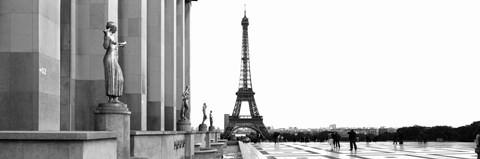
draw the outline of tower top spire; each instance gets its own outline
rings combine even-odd
[[[248,23],[248,18],[246,16],[246,4],[244,4],[244,17],[242,19],[242,25],[247,26],[248,26],[249,22]]]
[[[244,17],[246,17],[246,4],[244,4]]]

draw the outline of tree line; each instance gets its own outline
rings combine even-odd
[[[428,127],[415,125],[410,127],[404,127],[397,129],[397,133],[401,133],[405,135],[405,140],[417,140],[420,138],[425,138],[429,141],[436,141],[437,139],[441,139],[445,141],[453,141],[468,142],[472,142],[475,138],[475,136],[479,130],[480,125],[480,121],[476,121],[471,124],[454,128],[450,126],[440,126]]]
[[[373,134],[364,134],[356,133],[360,141],[364,141],[368,140],[373,141],[382,141],[393,140],[401,134],[404,138],[405,141],[436,141],[439,139],[445,141],[473,142],[475,136],[479,130],[480,126],[480,121],[475,121],[469,125],[461,126],[456,128],[449,126],[437,126],[429,127],[416,125],[407,127],[398,128],[396,132],[386,132],[382,134],[377,135]],[[279,135],[283,137],[283,141],[298,142],[304,142],[323,141],[327,140],[327,134],[333,131],[324,131],[318,132],[305,131],[301,132],[273,132],[270,140],[272,141],[278,137]],[[341,141],[348,141],[348,136],[342,136]]]

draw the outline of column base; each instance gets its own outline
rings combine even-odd
[[[207,131],[207,125],[205,124],[200,124],[198,130],[201,131]]]
[[[100,103],[96,109],[95,112],[95,114],[131,114],[131,113],[128,109],[127,104],[121,103]]]
[[[110,131],[118,133],[117,142],[117,159],[130,159],[130,116],[131,112],[128,109],[126,104],[122,103],[100,103],[94,113],[94,131]]]
[[[191,131],[191,124],[189,120],[182,120],[184,119],[177,121],[177,131]]]
[[[215,131],[215,127],[213,125],[209,126],[209,129],[207,130],[211,131]]]

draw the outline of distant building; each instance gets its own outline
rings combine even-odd
[[[387,128],[382,126],[382,128],[381,126],[378,130],[378,134],[382,134],[387,132],[390,133],[395,133],[396,131],[396,129],[394,128]]]
[[[388,129],[384,127],[380,127],[378,130],[379,135],[380,134],[383,134],[389,131],[388,130]]]
[[[268,131],[274,130],[274,127],[272,126],[268,126],[266,127]]]
[[[390,133],[394,133],[398,130],[395,128],[389,128],[386,130]]]
[[[329,125],[329,130],[335,130],[336,128],[336,124],[333,124]]]
[[[228,127],[229,119],[229,114],[224,114],[224,129]]]

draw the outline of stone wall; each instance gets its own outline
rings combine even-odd
[[[119,48],[119,61],[122,68],[125,81],[124,86],[124,93],[120,100],[127,104],[131,114],[131,124],[124,127],[133,130],[130,143],[132,154],[139,157],[164,158],[194,158],[194,146],[198,135],[205,147],[209,147],[211,135],[204,133],[178,132],[176,126],[181,106],[181,95],[186,85],[190,85],[190,14],[191,0],[128,0],[123,1],[113,0],[0,0],[0,74],[0,158],[66,158],[117,158],[117,146],[121,143],[129,143],[128,139],[117,138],[116,133],[108,132],[90,132],[94,127],[94,112],[99,104],[107,101],[104,79],[103,58],[106,50],[102,47],[103,33],[107,21],[116,22],[119,31],[115,34],[115,41],[127,41],[126,48]]]
[[[183,132],[161,131],[131,131],[131,155],[137,157],[146,157],[150,159],[160,159],[164,158],[179,159],[187,158],[188,159],[193,157],[193,133]]]
[[[92,132],[80,132],[72,131],[68,132],[36,131],[0,131],[0,158],[5,159],[22,159],[37,158],[60,159],[117,159],[117,147],[116,134],[111,132],[102,132],[98,131]]]

